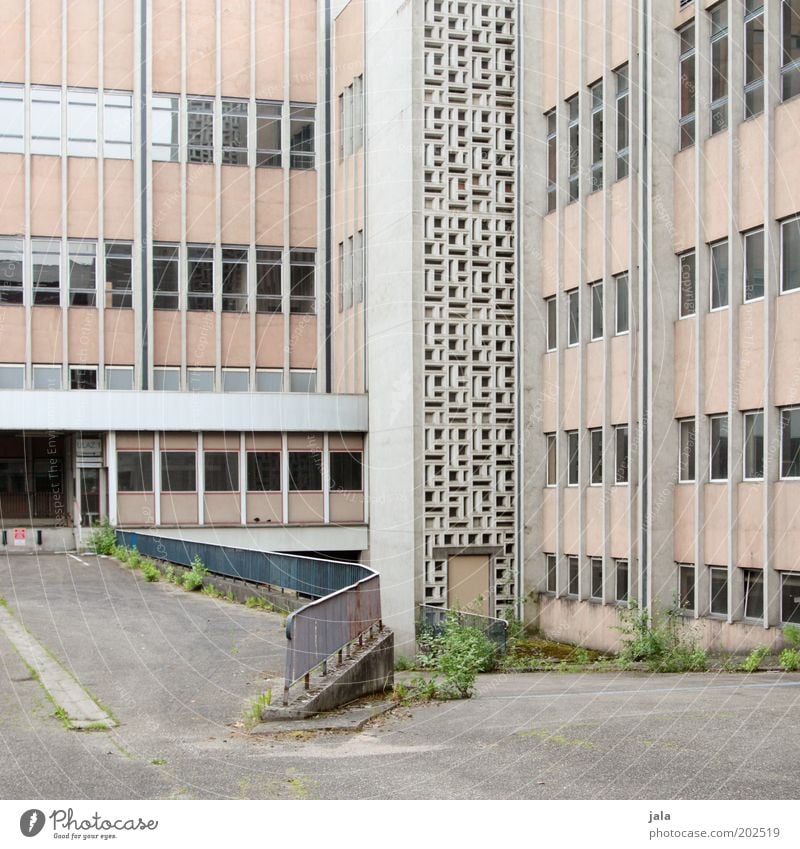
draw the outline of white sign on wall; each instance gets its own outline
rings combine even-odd
[[[13,540],[15,546],[25,546],[26,544],[27,533],[25,528],[13,528]]]

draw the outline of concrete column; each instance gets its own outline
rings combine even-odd
[[[108,518],[111,525],[115,526],[117,523],[117,489],[118,484],[117,469],[116,432],[110,431],[107,435],[107,458],[108,480]]]

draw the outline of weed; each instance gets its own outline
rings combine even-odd
[[[154,562],[148,558],[143,561],[141,569],[146,581],[151,582],[157,582],[160,578],[161,574]]]
[[[56,704],[54,711],[54,716],[61,720],[65,727],[70,727],[70,719],[68,714],[64,708]]]
[[[259,609],[271,611],[274,611],[274,606],[264,598],[255,596],[248,596],[245,600],[245,607],[253,609]]]
[[[800,670],[800,650],[795,648],[784,648],[780,655],[780,664],[783,669],[788,672],[795,672]]]
[[[235,602],[236,600],[234,594],[232,590],[229,590],[225,595],[225,599],[230,602]]]
[[[474,683],[478,673],[490,671],[495,666],[495,650],[493,645],[479,629],[461,625],[457,611],[449,611],[446,617],[444,631],[439,639],[439,650],[437,656],[436,669],[444,678],[443,686],[438,689],[438,695],[447,698],[468,698],[474,693]]]
[[[618,629],[623,635],[623,647],[620,658],[624,665],[642,660],[653,672],[672,672],[705,671],[708,666],[708,657],[705,650],[697,646],[695,632],[688,627],[679,613],[673,609],[650,612],[640,608],[634,603],[621,614],[622,624]]]
[[[409,671],[415,669],[416,665],[414,660],[405,656],[398,656],[395,660],[395,671]]]
[[[159,757],[160,758],[156,758],[152,759],[150,763],[157,766],[166,765],[167,763],[167,759]]]
[[[253,699],[244,712],[244,720],[247,727],[251,727],[261,722],[263,713],[266,708],[270,706],[272,697],[272,691],[268,690],[264,693],[260,694]]]
[[[110,730],[108,725],[103,722],[96,722],[82,728],[80,730],[84,732],[105,732]]]
[[[223,595],[215,586],[211,584],[203,585],[201,592],[205,595],[209,597],[217,599],[223,597]]]
[[[111,555],[121,563],[127,563],[129,559],[130,553],[128,549],[124,546],[115,545],[111,551]]]
[[[116,530],[112,527],[106,518],[102,523],[92,531],[89,540],[89,546],[92,551],[99,555],[111,555],[116,547]]]
[[[192,562],[191,570],[185,573],[182,578],[182,585],[185,590],[190,591],[196,591],[203,587],[205,577],[208,575],[208,570],[206,570],[200,557],[197,554]]]
[[[141,568],[143,562],[143,558],[135,545],[130,550],[128,561],[129,566],[133,569],[137,569]]]
[[[768,647],[762,645],[753,650],[742,663],[739,670],[749,673],[756,672],[769,651]]]
[[[795,625],[789,624],[784,627],[783,635],[790,648],[800,649],[800,629]]]

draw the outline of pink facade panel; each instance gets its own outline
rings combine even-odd
[[[629,28],[628,24],[629,4],[626,0],[611,0],[610,13],[611,42],[610,47],[610,66],[616,68],[626,62],[630,62],[629,47]]]
[[[621,424],[630,420],[630,403],[629,399],[630,383],[630,336],[622,335],[611,338],[611,396],[610,415],[612,424]]]
[[[781,571],[800,571],[800,559],[797,554],[800,549],[800,484],[792,481],[784,481],[775,484],[775,488],[773,508],[774,534],[774,569]]]
[[[290,66],[290,98],[295,101],[312,103],[316,101],[317,63],[317,0],[289,0],[290,27],[289,38]]]
[[[703,153],[705,165],[704,172],[704,198],[703,217],[704,239],[709,242],[726,237],[728,233],[728,218],[730,211],[730,200],[728,174],[728,132],[721,132],[705,140]]]
[[[695,225],[697,204],[697,194],[695,174],[695,148],[691,147],[676,154],[673,161],[674,174],[673,185],[673,197],[674,209],[673,220],[674,232],[673,236],[675,252],[678,253],[695,247],[696,239]]]
[[[704,383],[705,387],[704,410],[705,414],[721,413],[727,411],[729,387],[728,374],[729,356],[728,333],[728,309],[710,313],[703,317],[705,344]]]
[[[542,90],[542,111],[548,111],[556,106],[559,96],[557,89],[557,63],[556,54],[558,42],[557,35],[557,15],[556,4],[552,2],[542,4],[542,33],[541,46],[543,53],[543,59],[541,72]]]
[[[205,493],[204,498],[204,521],[210,525],[241,525],[241,500],[238,493]]]
[[[290,366],[294,368],[304,368],[309,369],[318,367],[317,348],[317,321],[316,316],[308,315],[291,315],[290,320]]]
[[[763,567],[763,485],[758,483],[740,483],[737,488],[738,494],[738,514],[736,521],[738,532],[738,540],[737,565],[742,567],[759,568]]]
[[[279,314],[258,314],[256,318],[256,366],[263,368],[284,368],[284,323],[283,316]]]
[[[695,342],[697,317],[676,321],[674,325],[674,377],[675,417],[687,417],[695,414],[696,400],[696,347]]]
[[[542,297],[549,297],[556,294],[558,282],[557,255],[558,233],[558,214],[549,214],[542,219],[542,260],[541,264],[542,286]]]
[[[247,524],[282,524],[282,495],[278,493],[269,493],[258,492],[246,494]]]
[[[764,137],[764,116],[761,115],[738,125],[738,139],[740,147],[738,155],[739,185],[738,228],[743,231],[763,224],[764,216],[764,171],[763,167]],[[775,162],[777,170],[781,168],[781,159]]]
[[[289,524],[319,524],[323,522],[324,515],[323,510],[323,494],[310,492],[290,492],[288,496],[289,502]]]
[[[364,503],[365,499],[363,493],[344,493],[336,492],[330,494],[330,522],[338,524],[355,524],[364,522]]]
[[[763,302],[746,303],[739,307],[739,353],[738,360],[739,370],[738,379],[739,383],[738,388],[739,408],[745,410],[763,407],[764,391],[764,359]]]
[[[610,539],[609,552],[612,557],[624,559],[635,557],[635,553],[630,549],[630,510],[629,503],[630,491],[628,486],[615,486],[610,488],[610,500],[609,535]]]
[[[283,208],[283,171],[276,168],[257,168],[256,173],[256,243],[263,246],[282,245],[284,241],[283,232],[284,213]]]
[[[564,554],[578,554],[580,537],[579,518],[580,490],[576,487],[570,487],[563,490],[562,519],[561,528]]]
[[[775,171],[775,217],[779,219],[800,211],[800,170],[796,166],[797,159],[798,129],[800,125],[800,102],[795,98],[775,108],[775,141],[774,160],[776,164]]]
[[[24,62],[25,40],[25,0],[4,0],[2,29],[3,35],[3,49],[0,55],[0,79],[9,82],[24,82],[25,71]]]
[[[167,310],[154,310],[153,315],[153,365],[158,366],[179,366],[181,362],[181,332],[180,315],[177,311]]]
[[[250,240],[250,175],[248,169],[234,166],[222,166],[221,173],[221,184],[222,188],[221,205],[222,224],[221,239],[223,243],[232,244],[248,244]]]
[[[586,393],[584,413],[584,423],[586,427],[593,428],[599,427],[603,425],[606,384],[604,378],[604,350],[605,344],[602,340],[588,343],[584,365],[586,372]]]
[[[186,315],[186,358],[188,366],[214,366],[216,362],[216,318],[215,313],[209,311],[199,312],[188,311]]]
[[[42,156],[31,156],[31,231],[32,235],[53,236],[60,236],[62,232],[61,205],[61,161],[58,157]]]
[[[728,547],[729,527],[727,519],[727,486],[723,484],[705,484],[704,489],[704,558],[707,565],[727,566],[728,562]]]
[[[61,363],[63,359],[62,338],[62,311],[60,307],[39,306],[31,308],[31,340],[32,362],[36,364]]]
[[[564,228],[562,244],[563,244],[562,269],[562,288],[568,290],[574,288],[582,282],[581,275],[579,247],[580,247],[579,234],[579,223],[578,212],[579,204],[573,203],[566,207],[563,214]]]
[[[99,361],[98,329],[99,321],[99,311],[91,307],[69,307],[68,312],[68,336],[69,364],[96,365]]]
[[[312,170],[293,170],[290,177],[290,242],[293,247],[315,247],[317,243],[317,172]]]
[[[96,238],[98,234],[98,159],[72,157],[68,161],[68,185],[67,214],[68,236],[76,238]]]
[[[189,242],[212,243],[216,240],[217,227],[216,218],[216,196],[214,174],[214,166],[207,164],[192,164],[191,176],[187,181],[187,230],[186,237]]]
[[[216,29],[215,0],[191,0],[191,25],[187,25],[186,35],[187,43],[187,90],[194,94],[213,94],[215,90],[216,62]]]
[[[605,10],[607,3],[590,3],[584,4],[584,17],[583,26],[584,30],[583,57],[585,63],[584,76],[587,82],[592,83],[602,77],[603,73],[604,43],[607,33],[607,28],[605,22]]]
[[[221,87],[223,95],[244,98],[250,95],[250,0],[226,0],[221,21]]]
[[[284,0],[261,0],[256,5],[256,97],[261,99],[276,100],[283,99],[284,43]]]
[[[676,562],[683,563],[692,563],[696,561],[695,544],[695,497],[696,487],[692,485],[678,485],[674,487],[673,502],[674,519],[673,542],[673,557]]]
[[[580,84],[580,72],[582,64],[580,50],[581,42],[579,20],[581,4],[580,0],[565,0],[561,3],[562,15],[561,22],[563,68],[562,87],[561,97],[565,99],[578,92]]]
[[[146,527],[155,525],[155,495],[146,493],[117,493],[117,509],[118,523],[123,526],[132,527]]]
[[[30,35],[32,48],[30,57],[31,79],[32,84],[45,84],[60,85],[62,81],[61,67],[62,53],[61,15],[62,11],[62,0],[38,0],[30,3]]]
[[[24,195],[25,191],[24,170],[24,159],[22,155],[10,154],[0,154],[0,234],[14,234],[20,231],[20,222],[24,221]]]
[[[129,309],[112,309],[108,308],[104,311],[105,325],[105,334],[104,338],[105,350],[105,362],[110,365],[133,365],[135,361],[135,338],[134,315],[133,311]]]
[[[105,176],[104,181],[104,225],[106,238],[132,240],[134,232],[134,215],[135,211],[134,200],[134,174],[132,161],[108,159],[104,161]]]
[[[83,87],[96,88],[98,83],[97,67],[98,21],[98,0],[70,0],[68,5],[67,24],[67,80],[69,85]]]
[[[580,392],[579,369],[579,351],[577,347],[566,349],[563,353],[563,384],[562,425],[564,429],[571,430],[579,428],[581,423],[579,416]]]
[[[104,3],[104,84],[107,89],[132,90],[134,75],[134,0],[114,0],[114,3]]]
[[[152,170],[152,224],[154,240],[178,242],[181,238],[181,167],[178,163],[166,162],[154,162]],[[192,175],[193,169],[198,166],[192,165]]]
[[[583,273],[583,282],[593,282],[602,279],[604,275],[604,246],[606,242],[605,233],[604,204],[604,192],[594,192],[588,196],[585,203],[584,226],[585,237],[583,247],[584,268]]]
[[[588,487],[585,494],[585,551],[587,556],[602,556],[604,552],[603,507],[603,487]]]
[[[0,309],[0,359],[4,363],[25,363],[26,326],[25,311],[24,307],[20,306],[2,305]]]
[[[775,299],[775,333],[774,350],[771,354],[774,371],[774,404],[778,406],[800,403],[800,377],[798,377],[798,367],[800,363],[800,295],[790,294]]]
[[[612,184],[610,189],[611,197],[611,237],[607,245],[612,275],[630,271],[630,199],[629,195],[630,185],[629,180],[619,180]]]
[[[161,524],[167,526],[174,526],[197,525],[198,517],[197,495],[192,493],[165,493],[160,496],[161,518]]]
[[[557,513],[557,507],[558,493],[555,488],[547,488],[542,491],[541,510],[542,534],[542,548],[544,552],[555,553],[561,549],[558,540]]]
[[[181,3],[174,0],[154,0],[152,7],[152,75],[154,91],[169,93],[179,93],[181,88]]]
[[[248,367],[251,361],[250,352],[250,315],[243,313],[223,313],[221,317],[221,357],[223,366],[238,367]]]

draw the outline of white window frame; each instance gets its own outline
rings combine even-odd
[[[697,479],[697,420],[693,417],[678,419],[678,466],[677,471],[678,483],[695,483]],[[694,426],[693,445],[694,467],[694,472],[693,476],[684,478],[682,475],[682,432],[683,426],[690,424]]]
[[[766,442],[764,430],[764,413],[763,409],[759,409],[742,412],[742,472],[744,481],[760,482],[764,480],[765,464],[765,456]],[[758,477],[747,476],[747,426],[748,418],[761,416],[762,424],[762,455],[761,459],[762,469],[762,474]]]
[[[766,259],[763,250],[761,258],[762,262],[762,284],[763,292],[760,296],[754,297],[748,297],[747,290],[748,259],[749,253],[748,244],[751,237],[761,234],[762,238],[762,249],[765,244],[765,230],[763,226],[746,231],[742,235],[743,242],[742,295],[743,303],[751,303],[760,301],[764,299],[766,292]]]
[[[556,433],[545,433],[546,454],[545,459],[545,484],[546,488],[556,488],[558,485],[558,441]],[[555,465],[553,477],[553,482],[551,483],[550,473],[551,445],[554,452],[554,463]]]
[[[103,388],[112,391],[131,391],[135,389],[135,371],[133,366],[106,365],[104,371],[104,379]],[[109,389],[108,382],[108,376],[110,372],[129,372],[131,376],[131,385],[130,389]]]
[[[730,421],[727,413],[722,414],[708,415],[709,450],[708,461],[708,481],[714,483],[727,483],[730,479],[730,449],[731,445],[730,436]],[[713,477],[713,466],[714,444],[713,427],[715,421],[724,419],[727,424],[726,466],[727,475],[723,478],[717,478]]]
[[[785,282],[785,229],[790,224],[796,223],[800,232],[800,216],[792,216],[779,222],[781,230],[780,247],[780,295],[800,292],[800,284],[792,288],[786,288],[784,284]]]
[[[783,417],[784,413],[796,412],[800,414],[800,405],[791,405],[778,408],[779,421],[779,425],[781,433],[780,442],[780,473],[779,480],[793,481],[800,480],[800,475],[794,476],[790,476],[784,475],[783,468],[784,442],[786,429],[783,425]]]
[[[721,239],[709,244],[709,312],[719,312],[729,308],[731,301],[731,273],[730,262],[727,263],[726,300],[725,304],[714,307],[714,255],[715,249],[724,247],[724,250],[727,255],[726,260],[730,259],[729,252],[730,248],[728,239]]]

